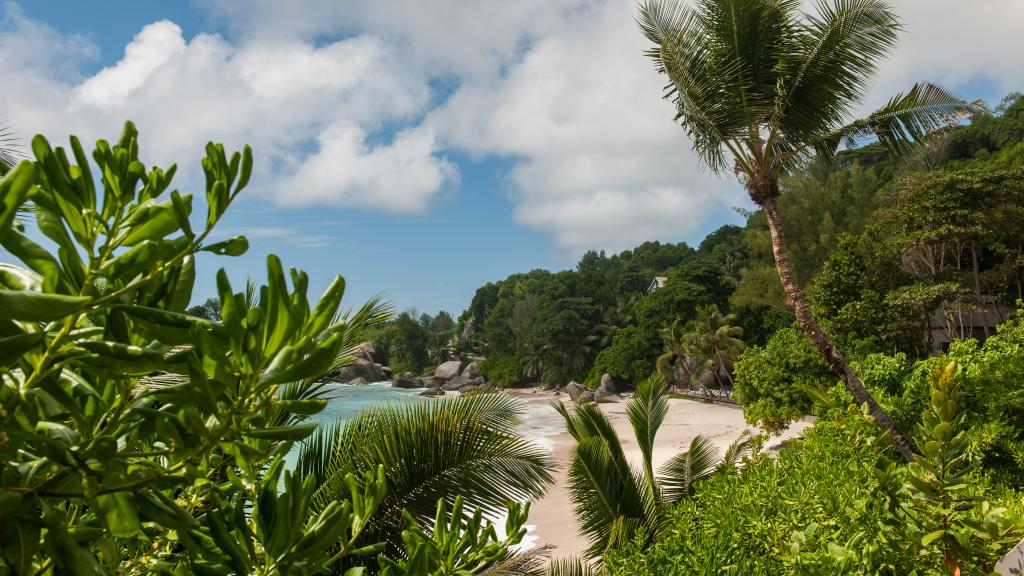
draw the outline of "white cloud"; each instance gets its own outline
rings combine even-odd
[[[916,81],[930,80],[954,88],[970,83],[989,83],[998,95],[1024,88],[1024,35],[1020,32],[1024,19],[1024,3],[1020,0],[979,0],[966,3],[960,0],[901,0],[895,7],[905,27],[900,43],[890,61],[881,66],[868,103],[872,107],[880,105],[897,92],[904,92]],[[976,98],[975,94],[963,93],[963,97]]]
[[[264,240],[274,240],[289,245],[305,248],[322,248],[332,246],[333,237],[326,235],[307,234],[291,228],[272,226],[250,226],[248,227],[241,227],[217,229],[213,236],[218,239],[225,239],[240,235],[244,236],[251,242],[256,242]]]
[[[407,137],[367,155],[364,140],[384,123],[413,121],[427,110],[430,96],[428,78],[408,68],[393,47],[377,37],[363,34],[321,45],[297,39],[233,44],[218,35],[200,34],[186,41],[176,24],[164,20],[148,25],[127,45],[122,59],[79,83],[56,63],[70,52],[82,59],[96,55],[94,47],[78,39],[64,39],[49,27],[26,19],[13,7],[4,20],[6,29],[0,34],[0,77],[20,90],[6,92],[5,112],[23,133],[45,133],[55,142],[74,132],[86,140],[115,137],[123,120],[132,119],[138,124],[147,161],[159,164],[176,162],[195,177],[205,141],[219,141],[232,150],[251,143],[258,157],[253,188],[289,205],[294,194],[307,203],[326,202],[346,206],[366,206],[403,213],[427,206],[428,200],[439,192],[443,179],[427,178],[436,185],[385,175],[391,194],[405,201],[400,205],[360,197],[351,185],[361,183],[368,193],[376,192],[367,175],[346,176],[337,170],[313,181],[309,175],[330,160],[331,152],[310,144],[335,145],[340,125],[353,127],[348,135],[353,154],[359,152],[374,160],[381,169],[434,166],[450,179],[454,169],[437,156],[430,137]],[[314,185],[295,191],[293,176],[304,173],[303,183]],[[21,53],[28,46],[36,49],[34,61],[26,61]]]
[[[682,129],[672,123],[673,107],[661,98],[663,83],[643,55],[643,37],[635,31],[632,2],[612,2],[577,14],[571,26],[537,41],[500,82],[476,82],[465,85],[429,119],[450,145],[482,154],[502,154],[521,159],[510,174],[517,221],[550,234],[558,249],[572,253],[591,248],[622,249],[651,238],[682,238],[693,233],[712,212],[740,201],[732,183],[709,177],[701,168]]]
[[[324,203],[380,209],[391,212],[414,213],[422,212],[433,195],[442,188],[445,182],[454,180],[457,175],[454,166],[434,155],[436,148],[434,134],[427,129],[419,128],[398,134],[390,144],[370,147],[365,143],[366,134],[355,125],[333,125],[322,132],[318,138],[319,151],[305,160],[287,184],[282,184],[277,194],[282,203],[307,204]]]
[[[517,221],[547,234],[560,252],[574,253],[587,248],[619,249],[650,238],[671,239],[691,237],[712,213],[742,201],[743,195],[731,176],[713,177],[702,170],[682,129],[672,123],[672,107],[660,98],[664,81],[642,55],[645,44],[634,23],[636,0],[522,0],[517,2],[446,0],[381,0],[373,2],[335,2],[327,0],[201,0],[201,4],[228,26],[229,37],[201,33],[187,40],[173,22],[157,21],[141,30],[118,62],[84,80],[78,66],[97,57],[97,49],[81,37],[62,35],[7,5],[0,27],[0,77],[18,90],[5,90],[4,115],[23,132],[111,137],[126,117],[138,122],[150,161],[195,167],[204,141],[217,140],[235,148],[251,142],[259,158],[255,179],[267,197],[283,205],[329,204],[402,213],[424,211],[446,189],[459,181],[455,165],[445,158],[448,150],[505,158],[510,166],[506,175]],[[917,80],[936,80],[953,87],[982,82],[1000,93],[1019,88],[1024,66],[1024,1],[984,0],[965,7],[955,0],[902,0],[897,7],[908,28],[893,59],[883,65],[865,107],[873,107]]]

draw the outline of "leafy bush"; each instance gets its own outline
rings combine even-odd
[[[394,480],[379,460],[331,472],[329,500],[314,475],[286,472],[284,456],[318,426],[305,420],[327,406],[316,378],[352,359],[344,353],[365,340],[366,328],[386,318],[388,310],[374,299],[350,315],[339,313],[345,283],[339,275],[314,306],[307,300],[307,274],[291,269],[291,288],[277,256],[267,256],[267,284],[235,293],[223,269],[217,275],[219,321],[185,314],[195,279],[194,257],[201,251],[237,257],[248,248],[243,236],[211,244],[205,240],[248,180],[253,166],[251,150],[228,155],[220,145],[208,144],[203,162],[208,211],[201,227],[192,228],[192,196],[167,191],[175,169],[146,168],[138,159],[137,133],[129,122],[118,143],[97,142],[93,167],[74,136],[70,152],[52,148],[42,136],[32,140],[36,162],[23,162],[0,179],[0,245],[23,265],[0,265],[0,574],[315,574],[350,566],[380,565],[398,575],[401,562],[369,558],[385,548],[368,535],[403,510],[388,484]],[[517,560],[509,548],[522,538],[525,513],[517,504],[498,511],[509,493],[492,490],[486,513],[509,511],[508,539],[498,541],[490,524],[481,524],[482,511],[456,515],[432,538],[416,526],[396,557],[420,558],[433,549],[478,571]],[[13,216],[29,206],[40,231],[57,247],[53,254],[32,240]],[[451,486],[417,493],[420,498],[456,500]],[[515,448],[511,441],[475,444],[476,450]],[[488,416],[503,423],[511,417],[493,404]],[[449,436],[457,446],[443,454],[463,454],[457,433]],[[542,465],[530,479],[547,479]],[[479,428],[487,418],[467,419]],[[449,533],[461,538],[453,547]]]
[[[807,390],[828,390],[837,380],[828,369],[822,358],[803,332],[795,328],[785,328],[775,333],[765,346],[756,346],[748,348],[741,354],[735,365],[735,398],[742,403],[746,421],[774,433],[782,432],[791,422],[809,413],[813,405],[812,396]]]
[[[714,575],[781,574],[831,575],[836,574],[892,574],[943,575],[949,572],[941,554],[933,554],[936,536],[925,540],[921,525],[942,524],[950,508],[940,504],[918,510],[903,496],[912,476],[921,480],[919,472],[939,465],[939,459],[925,455],[913,469],[903,464],[888,441],[876,437],[877,429],[853,406],[836,420],[820,420],[803,439],[794,441],[774,458],[765,454],[747,462],[738,476],[719,476],[699,485],[695,497],[676,506],[665,536],[656,546],[643,549],[643,541],[605,555],[604,564],[609,574],[628,576],[674,574]],[[962,497],[985,493],[994,504],[977,503],[966,524],[981,530],[971,532],[970,551],[976,563],[962,565],[963,574],[981,574],[980,566],[989,565],[1021,534],[1022,503],[1016,494],[990,485],[983,477],[975,474],[960,478]],[[911,512],[921,521],[920,526],[907,519]],[[995,528],[995,537],[983,535]]]
[[[97,142],[93,166],[74,136],[69,150],[53,149],[41,135],[31,142],[36,161],[23,162],[0,180],[0,245],[23,265],[0,264],[0,572],[85,574],[175,572],[304,574],[316,572],[351,552],[386,490],[378,469],[345,478],[341,497],[329,506],[311,510],[312,484],[282,470],[284,453],[316,427],[302,420],[324,408],[315,379],[347,358],[339,353],[358,343],[364,327],[380,318],[383,312],[373,301],[351,317],[338,316],[345,283],[339,276],[312,309],[307,298],[307,275],[292,269],[290,289],[278,258],[267,258],[268,283],[257,291],[234,292],[223,269],[216,275],[222,321],[216,322],[183,314],[192,296],[197,252],[236,256],[248,249],[243,236],[211,244],[205,240],[251,176],[252,151],[228,155],[221,145],[208,144],[202,165],[206,178],[206,214],[198,228],[191,222],[192,195],[168,190],[176,167],[147,169],[139,160],[136,129],[129,122],[117,143]],[[28,202],[40,231],[57,247],[53,255],[26,235],[13,214]]]
[[[489,384],[501,387],[509,386],[519,382],[521,379],[521,370],[515,357],[507,354],[496,354],[488,357],[480,363],[478,369],[481,375],[487,378]]]
[[[629,326],[616,332],[611,345],[599,353],[585,383],[592,388],[598,385],[603,374],[607,373],[617,378],[636,383],[648,378],[655,370],[655,360],[661,352],[661,340],[657,333],[641,329],[634,326]]]

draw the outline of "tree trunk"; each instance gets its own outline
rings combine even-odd
[[[760,197],[759,202],[765,213],[769,224],[773,251],[782,285],[794,309],[795,315],[801,327],[815,347],[821,352],[830,368],[840,376],[858,404],[867,404],[871,415],[882,429],[888,432],[896,448],[907,462],[914,461],[915,448],[911,440],[897,427],[888,414],[876,401],[850,366],[840,351],[824,332],[812,314],[802,289],[797,285],[791,266],[776,198],[773,194]]]

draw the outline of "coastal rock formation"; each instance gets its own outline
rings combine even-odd
[[[418,388],[423,388],[425,383],[412,372],[406,372],[394,376],[392,383],[392,387],[409,389]]]
[[[575,400],[575,404],[582,404],[595,401],[595,393],[590,390],[585,390],[579,394]]]
[[[379,382],[387,379],[382,366],[363,358],[359,358],[349,365],[341,368],[333,379],[338,382],[345,383],[350,383],[358,378],[362,378],[367,382]]]
[[[458,390],[463,386],[467,384],[456,378],[444,383],[441,387],[442,390],[449,391],[454,391]]]
[[[593,391],[593,401],[597,403],[612,403],[620,401],[622,398],[618,394],[606,392],[603,387]]]
[[[428,389],[420,393],[419,396],[430,397],[440,397],[445,395],[444,391],[437,388],[431,388],[433,389]]]
[[[599,391],[600,390],[607,394],[618,394],[623,391],[613,376],[605,372],[600,381]]]
[[[391,379],[394,376],[393,372],[391,368],[387,366],[382,366],[382,372],[386,380],[387,379]]]
[[[358,355],[371,362],[377,364],[383,364],[386,360],[384,352],[379,346],[371,342],[366,342],[358,347]]]
[[[568,394],[570,398],[573,402],[576,402],[580,395],[587,390],[585,387],[580,384],[574,381],[565,386],[565,390]]]
[[[480,375],[478,368],[478,362],[474,361],[464,368],[460,376],[464,381],[468,382],[473,380],[479,377]]]
[[[366,379],[361,377],[358,377],[353,380],[349,382],[348,383],[348,384],[353,385],[364,385],[369,383]]]
[[[441,380],[431,375],[427,375],[420,378],[422,380],[424,387],[429,388],[439,389],[443,383]]]
[[[434,370],[434,376],[443,380],[448,381],[453,379],[459,375],[463,366],[461,361],[453,360],[441,364]]]

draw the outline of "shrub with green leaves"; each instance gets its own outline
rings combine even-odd
[[[756,346],[746,349],[739,357],[735,365],[735,399],[742,403],[746,421],[774,433],[782,431],[792,422],[811,412],[813,391],[828,389],[835,384],[837,379],[829,370],[821,356],[802,332],[795,328],[785,328],[775,333],[764,347]]]
[[[137,132],[130,122],[117,142],[98,141],[90,159],[74,136],[68,149],[54,148],[40,135],[31,142],[35,160],[22,162],[0,180],[0,242],[10,260],[0,268],[0,572],[88,574],[174,572],[280,574],[315,573],[343,556],[376,550],[353,547],[380,501],[386,486],[379,469],[348,477],[343,495],[327,506],[311,509],[312,484],[282,471],[284,453],[316,428],[303,420],[325,407],[317,377],[349,359],[348,352],[361,341],[363,328],[382,319],[386,311],[374,300],[349,316],[338,314],[345,284],[339,275],[314,306],[307,300],[307,274],[292,269],[287,276],[275,255],[267,258],[267,285],[236,293],[222,269],[216,279],[223,321],[215,322],[183,314],[193,295],[196,254],[204,252],[235,257],[248,249],[244,237],[209,243],[211,232],[249,180],[253,162],[250,148],[229,155],[221,145],[208,144],[203,162],[206,216],[193,217],[193,197],[170,188],[177,167],[148,168],[140,161]],[[51,250],[36,241],[13,216],[27,206]]]

